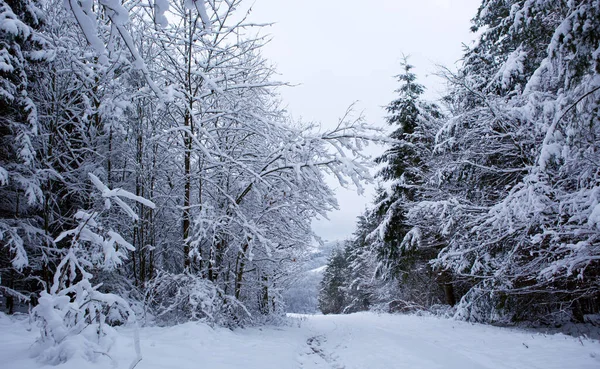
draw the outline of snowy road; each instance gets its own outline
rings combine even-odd
[[[261,369],[375,369],[379,368],[436,369],[600,369],[600,342],[591,340],[581,340],[561,335],[549,336],[429,317],[377,315],[370,312],[341,316],[308,316],[300,318],[293,326],[244,329],[232,331],[220,328],[212,329],[202,324],[190,323],[168,328],[145,328],[140,331],[143,359],[135,369],[213,369],[228,368]],[[35,338],[36,331],[26,331],[26,322],[13,323],[4,316],[0,321],[0,358],[3,368],[12,369],[40,368],[40,364],[28,357],[28,349]],[[133,356],[131,331],[124,329],[116,339],[109,353],[119,368],[126,368]],[[80,358],[76,358],[55,368],[115,368],[107,357],[91,365]]]
[[[302,368],[419,368],[423,369],[444,368],[477,369],[540,368],[549,369],[600,368],[600,344],[596,341],[580,342],[572,338],[561,335],[552,336],[534,335],[493,327],[426,317],[356,314],[343,316],[316,316],[307,318],[306,327],[316,334],[307,340],[308,349],[299,358]]]

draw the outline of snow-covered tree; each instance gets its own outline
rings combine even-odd
[[[543,316],[564,319],[560,314],[582,321],[584,314],[598,310],[596,282],[598,271],[593,192],[596,187],[594,161],[597,143],[598,71],[598,5],[598,1],[484,1],[475,20],[475,26],[484,29],[477,45],[467,52],[464,66],[458,74],[449,76],[453,114],[438,133],[436,150],[444,157],[438,169],[442,192],[452,194],[446,200],[440,228],[450,236],[450,242],[436,260],[437,264],[467,278],[474,277],[473,286],[461,302],[458,313],[461,317],[481,321],[539,319]],[[429,212],[442,205],[438,202],[429,207]]]
[[[42,189],[44,181],[58,174],[45,166],[36,155],[40,145],[41,129],[38,114],[38,107],[32,92],[35,81],[38,77],[37,68],[51,57],[39,32],[43,22],[43,16],[37,1],[9,1],[1,0],[0,5],[0,199],[0,275],[2,279],[0,292],[5,298],[9,313],[13,311],[15,297],[21,301],[29,299],[29,293],[36,282],[30,270],[42,267],[43,257],[40,246],[46,244],[49,240],[43,229],[43,223],[39,213],[44,208],[45,197]]]
[[[512,322],[521,320],[554,323],[570,319],[583,322],[588,314],[598,312],[597,190],[599,78],[599,1],[507,1],[485,0],[473,21],[473,30],[479,33],[477,43],[466,50],[463,64],[456,73],[443,69],[449,89],[443,101],[445,113],[424,115],[416,102],[419,90],[410,87],[413,80],[406,78],[405,99],[399,99],[397,105],[402,113],[391,117],[406,120],[394,136],[400,142],[378,159],[389,165],[381,172],[385,179],[395,179],[389,190],[380,190],[374,213],[369,218],[380,225],[369,237],[383,264],[377,268],[406,278],[394,287],[396,296],[410,296],[426,307],[445,296],[446,303],[460,298],[456,311],[457,318],[487,322]],[[443,289],[426,290],[434,284],[442,285]],[[422,287],[402,290],[409,285]]]
[[[387,184],[389,188],[381,188],[375,200],[375,211],[379,220],[377,226],[367,238],[374,243],[381,265],[378,271],[380,277],[397,283],[397,298],[406,301],[411,301],[426,306],[443,301],[439,296],[438,283],[444,285],[448,291],[446,303],[454,305],[452,286],[447,276],[443,278],[437,275],[446,275],[441,271],[433,271],[428,262],[436,256],[443,243],[440,237],[434,234],[422,234],[429,228],[420,229],[424,225],[417,220],[406,218],[412,206],[428,196],[431,186],[429,180],[433,163],[433,154],[435,137],[442,115],[439,107],[422,99],[424,87],[417,82],[411,66],[405,58],[402,65],[404,70],[398,77],[401,85],[397,92],[399,96],[385,108],[391,114],[387,119],[388,123],[396,128],[390,136],[396,141],[377,161],[384,165],[378,174]]]
[[[371,211],[365,211],[362,215],[357,218],[356,230],[353,234],[353,238],[346,243],[345,255],[348,263],[348,269],[345,286],[344,285],[347,296],[343,312],[348,313],[365,310],[385,304],[391,300],[389,295],[384,292],[384,286],[390,281],[383,278],[378,273],[381,265],[376,250],[372,247],[372,243],[368,241],[368,236],[373,232],[381,218],[374,216]]]
[[[329,260],[324,273],[319,294],[319,309],[325,314],[337,314],[342,313],[347,303],[347,296],[345,288],[347,284],[348,263],[344,250],[340,248],[334,251]]]

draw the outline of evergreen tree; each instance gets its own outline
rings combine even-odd
[[[385,164],[377,176],[389,183],[390,189],[379,188],[375,203],[375,210],[381,219],[377,231],[382,242],[379,252],[381,258],[388,266],[393,277],[398,275],[403,252],[403,240],[412,227],[407,221],[406,216],[407,208],[421,196],[428,172],[428,160],[432,155],[437,120],[442,117],[438,107],[422,100],[421,96],[424,92],[424,87],[416,82],[416,75],[412,72],[413,68],[406,59],[402,64],[405,72],[397,77],[401,85],[396,92],[400,95],[385,108],[390,115],[386,118],[389,125],[397,127],[390,136],[395,142],[383,155],[376,159],[377,164]]]
[[[348,266],[348,276],[345,287],[347,294],[347,301],[344,309],[344,313],[349,313],[366,310],[382,301],[386,298],[381,295],[381,279],[376,279],[377,259],[376,255],[373,251],[370,244],[367,240],[368,235],[375,229],[377,218],[373,216],[371,212],[366,211],[357,218],[356,229],[351,240],[346,243],[346,255]]]
[[[442,114],[437,106],[422,100],[424,87],[417,82],[411,66],[405,58],[403,63],[404,73],[398,76],[401,86],[396,92],[400,95],[385,108],[391,115],[386,119],[390,125],[397,127],[389,137],[397,141],[376,162],[385,165],[377,175],[390,185],[388,190],[379,189],[375,204],[376,218],[380,219],[372,237],[376,241],[378,257],[386,267],[379,271],[383,279],[396,279],[398,287],[397,299],[416,301],[424,306],[443,301],[439,296],[439,290],[432,287],[437,285],[437,274],[429,267],[429,261],[435,257],[440,247],[439,239],[430,236],[426,241],[421,237],[422,231],[406,216],[413,205],[424,198],[428,193],[430,170],[432,161],[435,136]],[[446,303],[453,304],[453,298],[448,298]]]
[[[337,314],[342,313],[347,301],[347,295],[345,289],[347,285],[348,262],[345,253],[344,249],[336,249],[329,259],[324,274],[318,300],[318,306],[323,314]]]
[[[0,200],[0,292],[5,298],[9,313],[13,312],[15,297],[21,300],[29,300],[30,294],[38,288],[33,278],[29,278],[32,269],[40,268],[42,263],[41,246],[48,242],[39,213],[43,209],[44,197],[41,184],[54,173],[47,170],[36,155],[40,145],[40,127],[37,107],[32,88],[36,79],[36,65],[49,57],[44,50],[45,46],[38,32],[42,24],[42,15],[37,2],[30,0],[0,0],[0,82]]]
[[[599,46],[599,1],[548,1],[484,1],[474,21],[475,27],[483,30],[477,45],[466,53],[465,64],[458,74],[448,76],[451,87],[449,98],[452,114],[437,135],[436,150],[439,160],[434,171],[439,193],[413,210],[413,219],[424,219],[429,214],[438,214],[437,230],[447,235],[448,243],[435,261],[439,267],[451,269],[456,275],[471,281],[469,290],[460,303],[458,317],[482,321],[503,321],[571,318],[581,321],[584,314],[598,311],[598,254],[594,196],[597,188],[597,171],[589,164],[596,161],[598,129],[598,53],[592,52]],[[570,314],[565,314],[565,307],[570,307]]]

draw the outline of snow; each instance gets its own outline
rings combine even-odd
[[[111,21],[120,26],[125,25],[129,22],[129,16],[128,12],[121,4],[121,0],[99,0],[100,4],[110,11],[110,15]]]
[[[309,273],[313,273],[318,274],[323,273],[327,267],[327,265],[325,265],[309,270]]]
[[[511,81],[512,83],[513,78],[522,74],[524,69],[524,63],[527,57],[527,53],[520,47],[513,52],[508,55],[506,62],[502,65],[497,74],[495,78],[499,79],[503,88],[509,88]]]
[[[119,188],[111,190],[105,185],[101,181],[98,177],[91,173],[87,173],[90,179],[96,187],[102,194],[103,198],[114,200],[132,219],[137,220],[138,218],[137,214],[133,210],[130,206],[123,202],[119,197],[123,197],[137,202],[142,204],[152,209],[155,209],[155,204],[151,201],[144,198],[140,196],[135,195],[128,191]],[[110,202],[106,202],[105,207],[106,209],[110,208]]]
[[[0,240],[9,248],[10,254],[14,256],[11,261],[12,266],[19,271],[29,265],[29,260],[28,255],[25,249],[23,239],[19,235],[16,228],[10,227],[5,225],[3,226],[0,222]]]
[[[18,36],[20,33],[25,38],[29,37],[31,30],[26,24],[19,20],[12,10],[8,4],[2,2],[0,5],[0,31],[8,33],[14,36]]]
[[[7,170],[0,166],[0,185],[3,186],[7,185],[9,180],[9,175]],[[0,65],[0,71],[1,69],[1,63]]]
[[[596,227],[600,229],[600,204],[596,204],[593,209],[588,219],[588,224],[591,226],[595,225]]]
[[[0,71],[9,73],[13,71],[14,70],[14,66],[12,64],[11,60],[11,56],[8,51],[9,50],[3,49],[1,50],[0,51]]]
[[[155,0],[154,5],[155,3],[155,19],[156,23],[162,27],[167,27],[168,23],[168,20],[166,16],[165,17],[165,13],[169,8],[169,1],[167,0]]]
[[[191,10],[195,8],[198,12],[201,18],[204,28],[204,30],[209,34],[212,30],[212,22],[208,14],[205,0],[186,0],[184,4],[186,8]]]
[[[103,42],[98,35],[97,28],[97,21],[95,13],[92,10],[92,1],[86,0],[82,1],[66,0],[64,2],[65,9],[72,11],[86,39],[98,55],[100,64],[107,64],[108,60],[106,54],[106,50]]]
[[[204,367],[213,369],[224,368],[269,369],[303,368],[308,369],[331,368],[390,368],[431,369],[435,368],[486,369],[565,369],[600,368],[600,346],[596,340],[574,338],[560,334],[548,335],[449,320],[436,317],[358,313],[349,315],[295,315],[288,326],[239,329],[212,328],[202,323],[188,323],[172,327],[148,327],[140,330],[142,360],[135,368],[142,369],[175,368],[181,369]],[[37,334],[36,329],[30,330],[26,315],[13,320],[2,314],[0,318],[0,357],[5,368],[33,369],[42,367],[33,359],[29,358],[30,347]],[[133,328],[118,328],[111,351],[93,363],[86,363],[79,356],[64,364],[57,365],[57,369],[102,368],[124,367],[135,358]]]

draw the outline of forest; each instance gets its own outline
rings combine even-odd
[[[600,175],[600,1],[501,1],[485,0],[472,20],[472,31],[478,35],[475,45],[465,48],[462,66],[455,72],[443,67],[439,72],[447,82],[447,92],[440,102],[423,100],[424,87],[418,82],[412,66],[406,59],[398,78],[397,98],[386,106],[394,142],[376,161],[381,165],[377,175],[380,185],[370,208],[357,221],[355,235],[329,259],[318,302],[323,313],[345,313],[373,309],[398,312],[428,310],[468,321],[497,324],[531,323],[537,325],[559,325],[569,322],[596,322],[600,307],[600,208],[598,195]]]
[[[291,118],[277,92],[288,84],[277,80],[274,67],[260,53],[269,39],[262,25],[250,21],[241,0],[0,0],[0,293],[7,313],[26,312],[41,330],[33,351],[45,362],[56,365],[68,359],[69,345],[81,338],[90,357],[97,355],[106,331],[121,325],[171,326],[195,320],[230,328],[276,323],[287,311],[282,295],[319,239],[311,228],[312,220],[339,206],[328,178],[361,192],[376,167],[377,193],[370,207],[357,219],[355,235],[330,256],[318,294],[319,309],[327,315],[364,311],[427,312],[466,321],[496,324],[528,323],[557,326],[569,322],[600,324],[600,0],[483,0],[471,23],[477,42],[465,47],[459,70],[440,67],[439,74],[448,83],[443,99],[428,102],[408,56],[399,68],[397,96],[386,108],[390,134],[368,123],[350,106],[332,130]],[[384,154],[373,160],[363,151],[368,144],[386,144]]]

